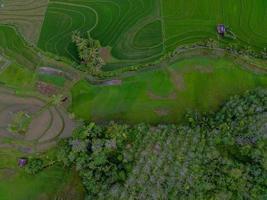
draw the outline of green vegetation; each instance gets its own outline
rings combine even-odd
[[[181,0],[158,0],[154,1],[148,0],[134,1],[132,0],[124,2],[113,0],[108,2],[88,1],[61,0],[59,1],[50,1],[44,24],[38,46],[47,51],[71,58],[77,59],[77,55],[74,50],[74,46],[70,43],[71,33],[76,30],[83,32],[90,30],[92,36],[100,41],[102,46],[108,46],[112,47],[112,56],[120,60],[119,63],[108,63],[105,69],[113,69],[117,67],[135,64],[154,60],[167,51],[171,51],[178,46],[186,44],[193,43],[210,38],[217,39],[216,25],[223,22],[231,31],[232,35],[236,36],[237,40],[221,39],[219,40],[224,43],[231,43],[245,47],[250,46],[254,49],[259,51],[263,51],[267,44],[267,39],[265,36],[267,21],[264,16],[266,9],[266,2],[259,0],[242,2],[238,1],[233,3],[231,0],[216,0],[211,4],[209,0],[195,0],[185,2]],[[59,25],[55,21],[61,22]]]
[[[84,33],[89,30],[92,37],[100,41],[102,46],[108,46],[112,47],[112,54],[114,57],[122,60],[121,62],[128,65],[134,63],[142,62],[160,56],[163,50],[161,31],[160,10],[159,1],[150,0],[130,1],[113,0],[106,2],[92,1],[80,0],[82,1],[70,0],[51,0],[49,4],[38,45],[41,49],[63,56],[77,60],[78,56],[75,50],[74,44],[71,44],[71,36],[73,31],[78,30]]]
[[[16,31],[17,30],[13,27],[4,25],[0,25],[0,50],[7,56],[11,58],[16,61],[19,65],[32,69],[35,69],[38,64],[40,63],[40,59],[36,52],[34,51],[32,47],[30,47]]]
[[[55,86],[64,87],[66,80],[63,76],[52,75],[48,74],[39,74],[38,77],[39,80],[41,81],[55,85]]]
[[[36,81],[36,77],[35,73],[34,73],[28,69],[21,66],[15,63],[11,63],[4,71],[0,72],[0,81],[5,84],[13,87],[28,88],[33,88],[34,86]]]
[[[75,31],[72,36],[72,40],[75,44],[77,48],[80,60],[81,60],[81,65],[85,65],[85,70],[88,71],[100,71],[103,65],[105,64],[103,60],[100,56],[100,50],[101,46],[99,42],[99,41],[92,39],[92,38],[89,32],[87,32],[87,37],[85,38],[82,37],[80,33],[80,32]]]
[[[192,58],[179,61],[168,67],[149,71],[141,72],[133,76],[123,78],[121,85],[92,85],[84,81],[79,82],[72,90],[72,97],[73,99],[70,111],[75,113],[76,116],[87,120],[98,121],[121,120],[133,123],[138,122],[160,123],[165,122],[176,122],[180,121],[187,110],[209,111],[217,109],[219,105],[231,95],[241,93],[249,89],[252,89],[258,86],[267,86],[267,78],[263,75],[257,75],[242,69],[239,65],[233,63],[225,58],[193,57]]]
[[[29,160],[29,163],[27,163],[25,170],[28,174],[32,174],[32,175],[36,174],[42,170],[44,169],[44,163],[42,159],[37,158],[33,158]]]
[[[67,192],[70,196],[75,194],[78,200],[82,199],[82,193],[83,191],[79,188],[81,187],[78,179],[71,169],[65,170],[62,165],[57,164],[44,169],[36,175],[31,175],[26,172],[24,168],[19,168],[17,162],[18,157],[26,156],[19,152],[14,149],[13,150],[6,148],[1,148],[0,157],[1,161],[0,166],[0,194],[1,200],[17,200],[54,199],[60,198],[66,194],[63,193]],[[47,153],[41,156],[42,158],[51,157],[51,153]],[[78,192],[75,193],[76,189]]]
[[[27,131],[32,119],[31,120],[31,116],[26,113],[22,111],[19,112],[14,115],[14,119],[12,121],[10,125],[9,123],[9,130],[14,133],[16,133],[25,134]]]
[[[163,8],[163,17],[165,32],[165,44],[167,49],[172,49],[179,45],[198,41],[207,38],[217,38],[216,30],[215,29],[216,25],[222,23],[229,27],[233,33],[237,36],[237,42],[244,46],[249,45],[261,51],[267,45],[267,39],[264,34],[267,29],[267,19],[263,17],[266,10],[266,1],[257,0],[255,1],[250,0],[244,1],[216,0],[212,3],[208,0],[195,0],[191,1],[173,0],[162,0]]]
[[[197,113],[186,114],[187,123],[183,125],[159,125],[154,127],[144,124],[131,126],[112,123],[108,125],[100,126],[90,123],[76,130],[71,138],[64,142],[58,158],[68,165],[74,164],[81,177],[89,199],[200,199],[265,199],[267,195],[267,184],[266,180],[267,174],[267,145],[266,130],[267,90],[257,90],[247,93],[243,96],[233,96],[218,112],[201,115]]]
[[[267,110],[267,48],[267,19],[266,15],[267,3],[263,0],[245,0],[241,1],[225,0],[188,0],[111,0],[107,1],[91,0],[24,0],[5,0],[3,4],[0,0],[0,81],[2,85],[0,91],[0,200],[43,199],[84,199],[84,189],[88,199],[195,199],[199,200],[214,199],[236,200],[251,199],[267,199],[267,142],[266,138]],[[224,38],[216,32],[216,24],[224,24],[228,30]],[[84,123],[71,134],[76,125],[64,109],[68,107],[71,116]],[[19,168],[17,161],[23,157],[29,158],[25,168]],[[243,96],[234,96],[259,87],[264,88],[245,93]],[[57,145],[60,140],[59,148],[52,149]],[[225,103],[229,96],[233,96],[229,101]],[[11,87],[17,92],[9,91]]]

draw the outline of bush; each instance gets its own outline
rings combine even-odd
[[[33,158],[29,160],[28,164],[27,164],[25,169],[27,173],[32,174],[32,175],[36,174],[41,171],[44,167],[44,163],[42,159],[38,158]]]

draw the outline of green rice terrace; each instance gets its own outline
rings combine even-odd
[[[38,200],[121,199],[156,200],[160,199],[203,200],[267,200],[267,36],[267,0],[188,0],[107,0],[0,0],[0,200]]]

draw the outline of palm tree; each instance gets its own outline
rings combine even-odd
[[[261,51],[262,57],[263,59],[267,59],[267,48],[264,48],[262,52]]]
[[[89,70],[90,70],[93,68],[96,70],[100,70],[102,66],[104,63],[103,59],[100,57],[99,50],[101,47],[100,42],[96,40],[95,40],[91,37],[90,32],[87,32],[87,38],[82,38],[80,32],[76,31],[74,31],[72,36],[72,40],[76,45],[78,49],[80,59],[85,63]]]
[[[62,101],[60,101],[64,98],[63,97],[60,93],[59,95],[52,95],[51,100],[51,104],[55,106],[56,106],[60,105]]]

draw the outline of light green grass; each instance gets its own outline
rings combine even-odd
[[[39,74],[38,77],[39,80],[42,81],[52,84],[53,84],[60,87],[64,87],[65,83],[65,81],[66,81],[64,77],[60,76],[53,75],[43,74]]]
[[[75,181],[75,186],[70,184],[74,184],[73,180],[74,176],[72,169],[65,169],[60,165],[55,165],[51,167],[45,169],[41,172],[35,175],[31,175],[27,174],[23,168],[19,168],[17,164],[18,158],[24,156],[16,150],[6,149],[2,148],[0,152],[0,160],[1,158],[0,167],[0,200],[33,200],[40,199],[47,200],[59,198],[66,192],[75,191],[76,189],[81,193],[77,199],[81,199],[82,193],[83,191],[79,188],[81,187],[79,181],[76,176]],[[52,150],[47,153],[41,156],[45,157],[47,156],[51,156],[55,153]]]
[[[14,177],[7,181],[4,180],[0,181],[0,190],[1,200],[34,200],[40,198],[44,195],[49,200],[49,196],[56,192],[61,185],[66,181],[68,173],[58,166],[54,166],[40,173],[35,176],[31,176],[26,174],[22,171],[20,172]]]
[[[31,122],[31,116],[26,113],[22,111],[21,111],[17,113],[16,113],[12,121],[9,125],[9,130],[14,133],[24,134],[26,133]]]
[[[35,73],[15,63],[12,63],[11,65],[7,67],[4,71],[0,73],[0,82],[1,82],[9,86],[15,87],[26,88],[34,88],[34,86],[36,81],[36,77]]]
[[[195,57],[191,59],[180,61],[167,68],[146,72],[142,72],[135,76],[123,79],[122,85],[112,86],[101,86],[91,85],[84,80],[75,85],[72,91],[73,102],[70,111],[75,113],[77,117],[89,120],[99,121],[116,120],[123,120],[131,123],[142,122],[158,123],[169,122],[179,122],[187,110],[209,111],[217,109],[219,105],[231,95],[238,94],[250,89],[261,86],[263,87],[267,86],[267,76],[261,75],[256,75],[242,69],[228,60],[223,58],[219,59],[211,58]]]

